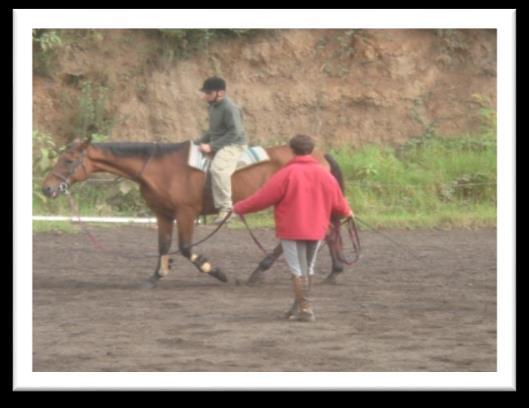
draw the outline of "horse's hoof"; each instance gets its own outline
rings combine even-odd
[[[255,286],[259,286],[263,284],[264,280],[263,278],[259,278],[255,279],[248,279],[247,283],[246,281],[247,286],[251,286],[249,287]]]
[[[247,283],[248,286],[255,286],[260,284],[264,282],[264,279],[262,271],[258,271],[260,272],[255,272],[248,278]]]
[[[145,281],[142,286],[145,289],[151,289],[155,288],[157,283],[158,279],[154,279],[150,278]]]
[[[335,275],[338,274],[343,273],[344,269],[343,266],[335,266],[333,269],[333,271],[331,273]]]
[[[223,282],[228,282],[228,279],[226,275],[218,268],[215,268],[210,272],[208,274]]]
[[[333,273],[331,273],[328,277],[324,279],[322,283],[326,284],[335,285],[337,284],[336,275]]]

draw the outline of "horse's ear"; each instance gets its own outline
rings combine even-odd
[[[89,136],[89,137],[82,142],[79,148],[81,149],[79,150],[83,150],[85,149],[91,144],[92,140],[92,135]]]

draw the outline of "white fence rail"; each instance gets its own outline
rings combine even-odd
[[[36,215],[32,217],[33,221],[59,221],[82,222],[105,223],[140,223],[145,224],[156,223],[156,218],[143,218],[121,217],[97,217],[83,216],[79,217],[71,216],[46,216]]]

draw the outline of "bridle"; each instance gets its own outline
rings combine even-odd
[[[65,176],[56,172],[50,174],[62,181],[59,185],[58,189],[68,197],[70,207],[73,213],[76,214],[77,221],[82,231],[86,233],[92,242],[99,250],[106,251],[106,250],[95,237],[81,222],[81,218],[79,209],[72,195],[69,190],[71,183],[71,177],[75,174],[79,167],[82,167],[85,176],[89,176],[85,166],[84,161],[86,154],[85,149],[80,154],[79,158],[71,163],[68,174]],[[132,178],[139,179],[152,159],[155,153],[155,149],[153,149],[150,156],[144,163],[139,173]],[[205,239],[193,244],[196,245],[204,241],[216,232],[225,222],[228,217],[218,226],[218,228]],[[132,257],[139,259],[145,257]],[[148,255],[147,257],[154,257],[155,255],[152,256]],[[132,256],[128,255],[126,256],[129,258]]]
[[[86,151],[84,150],[80,153],[80,157],[72,163],[68,175],[64,176],[56,172],[50,173],[57,178],[63,182],[60,183],[58,188],[60,192],[66,193],[68,191],[71,184],[71,178],[75,173],[80,165],[83,170],[85,176],[88,176],[88,173],[86,169],[84,164],[84,160],[86,155]],[[141,177],[148,165],[151,161],[155,154],[155,150],[159,147],[157,143],[153,149],[153,150],[148,158],[144,163],[141,169],[138,174],[130,178],[137,180]]]
[[[80,155],[79,159],[75,160],[72,164],[68,174],[65,176],[56,172],[50,173],[57,178],[62,181],[58,188],[60,192],[67,193],[71,184],[71,180],[72,176],[76,173],[77,169],[81,166],[83,170],[85,176],[88,175],[87,171],[84,164],[85,152],[84,149]]]

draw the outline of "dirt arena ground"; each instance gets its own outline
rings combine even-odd
[[[200,273],[184,258],[176,256],[171,273],[154,289],[142,289],[142,282],[153,273],[155,260],[151,258],[130,259],[126,257],[157,254],[157,232],[153,227],[119,226],[90,229],[108,252],[98,252],[85,234],[38,233],[33,238],[33,370],[41,372],[70,371],[90,372],[101,371],[181,372],[192,371],[306,371],[373,372],[426,371],[457,372],[496,371],[496,230],[458,231],[421,231],[361,232],[363,251],[360,261],[340,275],[336,286],[320,283],[330,270],[330,259],[326,248],[320,250],[313,299],[317,321],[313,323],[288,322],[282,318],[292,298],[286,265],[282,258],[266,274],[264,283],[257,287],[235,284],[236,280],[245,280],[263,256],[244,230],[224,229],[197,249],[224,270],[230,280],[227,285]],[[255,233],[268,248],[275,244],[273,230],[260,230]],[[195,238],[207,235],[212,226],[199,226]],[[415,259],[403,248],[409,248],[421,258]],[[398,247],[387,238],[400,242]]]

